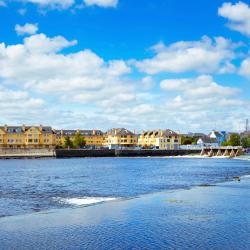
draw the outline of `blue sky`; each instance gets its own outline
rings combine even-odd
[[[155,0],[42,0],[0,0],[0,123],[5,124],[48,124],[58,128],[97,128],[105,130],[112,127],[125,127],[138,130],[147,129],[169,128],[185,132],[192,131],[208,131],[212,129],[238,131],[243,129],[245,119],[250,117],[250,59],[249,48],[250,26],[250,6],[247,2],[212,0],[195,1]]]

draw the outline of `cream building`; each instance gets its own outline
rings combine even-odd
[[[105,146],[111,148],[109,149],[124,148],[129,148],[136,147],[138,142],[138,136],[134,133],[124,128],[115,128],[108,130],[105,134]]]
[[[148,148],[163,149],[179,149],[181,144],[181,136],[177,133],[169,129],[165,130],[156,130],[144,132],[140,135],[138,142],[138,145],[142,147]]]
[[[55,134],[51,127],[45,126],[39,125],[41,126],[24,126],[26,125],[18,126],[10,126],[6,125],[0,127],[0,148],[28,148],[32,149],[37,148],[51,148],[55,147],[56,143]]]

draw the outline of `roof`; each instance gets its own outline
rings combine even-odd
[[[169,129],[165,129],[167,130],[163,131],[163,136],[178,136],[179,134],[174,131],[173,131]]]
[[[220,132],[216,131],[211,131],[213,132],[210,132],[208,136],[211,137],[213,133],[215,135],[217,139],[219,137],[223,137],[223,136]]]
[[[149,136],[155,135],[153,136],[157,137],[162,136],[168,137],[166,136],[178,136],[179,134],[172,130],[168,129],[162,131],[161,131],[161,130],[157,130],[149,131],[145,132],[141,135],[146,136],[148,135]],[[162,134],[158,132],[160,132],[160,131],[162,132]]]
[[[53,133],[52,127],[48,126],[41,126],[43,125],[37,126],[24,126],[26,125],[18,126],[10,126],[6,125],[4,126],[0,126],[0,130],[1,129],[7,133],[23,133],[27,131],[31,128],[33,127],[43,132],[44,133]]]
[[[106,135],[117,136],[125,136],[130,135],[134,136],[135,134],[132,132],[124,128],[115,128],[108,130],[106,133]]]
[[[80,132],[80,135],[83,136],[88,136],[99,135],[103,135],[103,132],[100,130],[55,130],[55,133],[58,135],[71,136],[75,136],[77,132]]]
[[[203,143],[217,143],[217,140],[215,138],[211,138],[207,136],[202,136],[204,137],[199,138],[199,141],[201,139]]]

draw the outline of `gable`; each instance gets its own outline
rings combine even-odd
[[[41,134],[41,133],[39,129],[39,128],[33,126],[29,128],[25,133],[28,134],[26,133],[33,134]]]

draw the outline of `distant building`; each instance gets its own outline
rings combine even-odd
[[[181,136],[177,133],[169,129],[165,130],[156,130],[144,132],[140,135],[138,142],[138,145],[145,148],[167,149],[178,149],[180,148],[181,140]]]
[[[87,147],[101,147],[103,146],[105,142],[105,138],[104,133],[100,130],[82,130],[79,129],[75,130],[55,130],[57,146],[58,145],[63,145],[65,141],[65,138],[68,137],[73,141],[76,134],[79,132],[82,137],[84,137],[86,144]]]
[[[219,147],[220,145],[216,139],[217,138],[211,138],[208,136],[204,136],[200,138],[199,138],[197,142],[197,145],[202,148],[205,147]]]
[[[105,141],[104,145],[110,149],[128,148],[132,148],[137,146],[138,140],[138,136],[134,133],[124,128],[115,128],[108,130],[105,134]]]
[[[209,133],[208,137],[212,139],[215,139],[219,146],[220,144],[221,146],[222,142],[225,142],[226,140],[226,133],[225,131],[219,132],[214,130],[210,133]]]
[[[56,143],[55,137],[55,133],[51,127],[49,126],[24,126],[26,125],[18,126],[10,126],[6,125],[0,127],[0,148],[11,148],[15,149],[22,148],[27,148],[31,149],[40,148],[51,148],[55,147]]]

